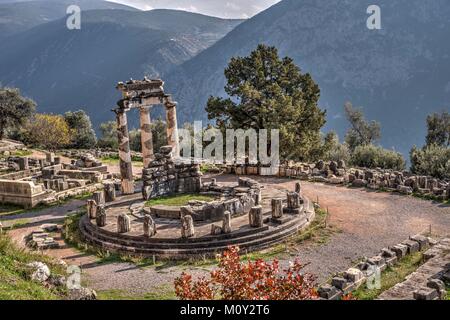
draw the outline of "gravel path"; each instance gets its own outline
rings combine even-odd
[[[433,233],[440,236],[450,235],[450,206],[393,194],[372,192],[365,190],[302,182],[302,191],[312,200],[319,198],[320,205],[330,211],[330,224],[336,232],[332,233],[325,243],[307,241],[299,244],[289,256],[281,259],[283,264],[297,257],[304,263],[310,263],[305,269],[318,275],[319,281],[323,281],[336,272],[340,272],[353,265],[355,261],[363,257],[377,254],[381,248],[395,244],[432,226]],[[178,266],[138,267],[132,264],[120,263],[99,264],[96,257],[78,252],[72,248],[63,247],[63,249],[53,250],[47,253],[63,259],[68,263],[82,266],[84,273],[84,280],[96,290],[122,290],[135,294],[144,294],[165,286],[170,288],[174,278],[187,269]],[[295,180],[274,178],[252,177],[266,185],[262,195],[265,201],[277,196],[284,197],[286,190],[294,190]],[[21,215],[20,218],[32,218],[34,227],[43,221],[64,216],[67,212],[79,206],[79,202],[73,202],[57,208]],[[20,241],[25,231],[29,232],[29,226],[11,232],[14,239]],[[235,182],[237,177],[225,175],[217,178],[218,182]],[[188,268],[187,270],[195,275],[205,274],[207,268]],[[18,217],[7,217],[11,219]]]

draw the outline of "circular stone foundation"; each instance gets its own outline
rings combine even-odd
[[[303,196],[300,208],[291,212],[286,209],[282,217],[273,218],[271,206],[262,207],[263,221],[261,227],[251,227],[249,223],[249,213],[252,207],[260,203],[260,193],[256,192],[259,188],[252,179],[244,180],[239,179],[239,186],[234,188],[218,186],[214,183],[208,186],[208,190],[214,189],[218,192],[226,191],[230,198],[203,204],[207,212],[213,212],[212,219],[205,219],[194,221],[195,236],[186,239],[181,237],[182,221],[179,217],[178,209],[174,208],[171,216],[162,217],[149,212],[149,208],[144,208],[144,201],[135,201],[131,203],[113,203],[106,208],[106,225],[102,227],[97,226],[95,219],[91,220],[87,214],[80,221],[80,229],[83,239],[88,243],[105,250],[112,252],[142,256],[157,256],[161,258],[179,259],[213,257],[227,249],[231,245],[238,246],[246,252],[268,248],[296,234],[307,227],[315,217],[315,212],[313,203]],[[156,226],[157,233],[151,237],[144,236],[144,215],[151,215],[153,221]],[[230,212],[231,220],[231,233],[222,232],[218,234],[211,231],[221,229],[224,212]],[[118,220],[121,220],[125,212],[130,219],[130,231],[125,233],[118,233]],[[286,206],[285,198],[282,205]]]

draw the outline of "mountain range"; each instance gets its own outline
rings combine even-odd
[[[327,124],[325,130],[335,130],[342,138],[347,127],[343,111],[344,102],[350,101],[356,106],[363,107],[367,117],[381,122],[384,147],[393,147],[406,154],[413,144],[423,145],[425,133],[425,120],[428,113],[450,109],[450,2],[446,0],[378,0],[377,4],[381,9],[381,30],[369,30],[366,25],[368,7],[374,3],[370,0],[284,0],[248,20],[226,20],[173,10],[138,11],[132,8],[114,7],[110,8],[94,7],[94,1],[89,1],[93,7],[82,13],[82,29],[70,31],[65,28],[64,12],[38,19],[28,18],[31,24],[26,28],[23,23],[9,29],[9,34],[0,39],[0,82],[4,85],[17,86],[26,94],[37,101],[41,112],[59,112],[84,107],[91,116],[95,124],[112,118],[111,109],[120,96],[114,88],[115,83],[129,78],[162,77],[166,83],[166,88],[179,103],[178,112],[179,124],[189,121],[207,119],[204,108],[209,95],[224,95],[225,78],[223,71],[231,57],[248,55],[260,43],[277,46],[282,56],[291,56],[303,72],[309,72],[321,88],[320,106],[327,111]],[[0,4],[0,32],[4,27],[2,9],[13,4]],[[25,4],[51,2],[47,0],[36,0]]]
[[[82,10],[81,30],[69,30],[66,26],[66,18],[51,21],[10,36],[0,42],[0,81],[3,85],[18,87],[26,95],[37,101],[40,112],[62,113],[66,111],[81,108],[86,109],[96,126],[103,121],[113,119],[112,109],[120,96],[115,87],[117,82],[127,80],[132,77],[141,78],[145,75],[152,77],[164,77],[176,66],[188,60],[217,41],[243,20],[227,20],[175,10],[155,10],[151,11],[125,10],[116,8],[112,10]],[[38,1],[30,3],[16,3],[21,5],[41,3]]]

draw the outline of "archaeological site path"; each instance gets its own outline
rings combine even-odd
[[[320,281],[324,281],[335,272],[340,272],[351,266],[360,258],[377,254],[381,248],[396,244],[413,235],[431,227],[433,234],[444,236],[450,234],[450,206],[429,201],[393,194],[304,182],[302,182],[302,190],[312,201],[318,198],[322,208],[328,208],[330,215],[330,223],[334,231],[323,242],[307,241],[301,243],[280,258],[283,264],[298,257],[302,263],[309,263],[306,269],[318,275]],[[204,274],[209,269],[184,266],[139,267],[128,263],[107,263],[99,264],[97,257],[83,253],[65,245],[61,249],[48,251],[47,254],[63,259],[68,263],[81,266],[84,273],[83,279],[91,287],[97,290],[122,290],[127,293],[140,295],[164,288],[172,288],[173,280],[184,270],[196,275]],[[75,200],[62,206],[26,213],[19,216],[10,216],[3,221],[6,225],[18,219],[26,219],[21,227],[10,232],[13,239],[22,244],[24,236],[40,224],[55,221],[61,222],[64,217],[77,208],[86,205],[84,201]],[[265,185],[263,192],[263,202],[277,196],[284,197],[287,190],[294,190],[295,180],[276,178],[252,177]],[[235,183],[236,176],[223,175],[215,178],[222,183]]]

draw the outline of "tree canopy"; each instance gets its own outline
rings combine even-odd
[[[96,136],[94,131],[92,125],[90,118],[83,110],[72,112],[67,112],[64,114],[64,118],[72,132],[72,138],[71,147],[78,149],[86,149],[90,148],[96,144]]]
[[[248,57],[233,57],[225,71],[227,82],[225,88],[228,98],[214,97],[209,98],[206,109],[209,119],[215,119],[218,128],[243,129],[280,129],[280,154],[282,158],[308,160],[321,144],[320,129],[324,126],[326,113],[318,107],[320,92],[319,86],[314,82],[310,74],[303,74],[290,57],[280,59],[277,48],[264,45],[260,45]]]
[[[379,123],[375,121],[367,121],[361,108],[354,108],[350,102],[345,104],[345,111],[347,120],[350,124],[350,128],[347,133],[345,140],[346,143],[353,152],[358,146],[364,146],[368,145],[373,144],[379,140],[381,136],[381,127]]]
[[[20,90],[16,88],[12,88],[0,87],[0,140],[4,138],[5,133],[7,129],[16,129],[20,126],[24,124],[26,120],[35,112],[36,105],[34,101],[25,97],[21,96]]]
[[[447,112],[439,113],[435,113],[427,117],[427,123],[428,131],[426,139],[427,146],[435,145],[443,147],[450,147],[450,114]]]

